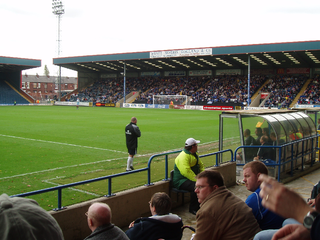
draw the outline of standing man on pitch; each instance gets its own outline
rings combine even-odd
[[[125,128],[126,139],[126,143],[129,155],[128,158],[127,162],[127,166],[126,171],[129,171],[134,170],[133,165],[133,160],[134,156],[137,152],[138,142],[138,137],[142,136],[139,128],[136,124],[137,124],[137,118],[132,116],[131,121]]]

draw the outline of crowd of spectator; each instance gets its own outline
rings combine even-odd
[[[320,100],[319,83],[319,75],[318,75],[314,77],[314,78],[309,84],[307,88],[304,92],[303,95],[301,95],[298,101],[298,104],[320,104]]]
[[[270,79],[268,84],[267,84],[262,88],[261,92],[267,92],[271,94],[268,99],[263,106],[267,107],[288,108],[299,92],[306,81],[307,81],[308,77],[307,75],[294,76],[288,75],[277,75]]]
[[[224,75],[222,76],[217,76],[210,79],[207,83],[204,88],[192,94],[192,102],[195,104],[201,104],[224,103],[240,103],[247,102],[248,92],[248,82],[247,77],[238,75],[232,76]],[[257,76],[253,76],[250,82],[250,95],[251,97],[268,78],[265,76],[255,75]]]
[[[188,77],[184,76],[170,77],[135,77],[126,79],[126,94],[133,92],[140,92],[134,103],[140,103],[153,104],[153,95],[186,95],[190,97],[191,104],[196,105],[223,103],[246,104],[248,96],[248,83],[247,76],[233,75],[222,75],[220,76],[214,76]],[[292,76],[290,75],[277,75],[272,77],[268,77],[264,75],[253,75],[250,80],[250,97],[252,97],[269,78],[269,82],[262,88],[261,92],[266,92],[270,93],[268,99],[263,106],[268,107],[288,108],[308,78],[307,75]],[[110,79],[100,79],[88,87],[69,97],[68,101],[76,101],[78,97],[81,102],[88,102],[115,103],[123,98],[123,94],[124,82],[123,78],[114,78]],[[320,96],[318,92],[319,84],[318,75],[313,81],[300,99],[298,103],[303,104],[311,104],[320,102]]]

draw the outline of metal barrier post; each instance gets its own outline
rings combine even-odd
[[[163,180],[168,180],[168,155],[165,155],[165,179]]]

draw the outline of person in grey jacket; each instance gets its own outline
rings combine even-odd
[[[126,171],[129,171],[134,170],[133,165],[133,160],[134,156],[137,152],[138,142],[138,137],[142,136],[139,128],[136,124],[137,124],[137,118],[132,116],[131,121],[125,128],[126,142],[126,143],[129,155],[128,158],[127,162],[127,166]]]
[[[111,219],[112,215],[110,207],[107,204],[98,202],[97,203],[93,203],[89,208],[87,214],[86,212],[88,225],[92,232],[89,236],[84,239],[86,240],[129,240],[129,239],[125,233],[118,227],[111,223]]]

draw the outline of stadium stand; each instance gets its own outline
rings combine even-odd
[[[304,92],[300,97],[298,101],[298,104],[320,104],[320,100],[319,83],[319,75],[317,75],[310,83],[307,88]]]
[[[270,80],[269,84],[268,84],[262,88],[261,92],[267,92],[269,93],[269,97],[264,104],[264,107],[269,107],[288,108],[297,95],[308,78],[306,75],[295,76],[287,75],[278,75],[271,79]]]
[[[4,81],[0,81],[0,104],[14,104],[12,103],[16,102],[16,104],[26,104],[30,103],[17,92]]]
[[[235,76],[223,75],[224,76],[206,77],[152,77],[128,78],[126,82],[126,93],[137,91],[141,91],[141,94],[135,99],[134,103],[139,103],[152,104],[152,95],[186,95],[191,97],[191,104],[196,105],[237,103],[241,105],[242,103],[247,101],[247,77],[236,75]],[[119,78],[115,78],[113,79],[104,79],[97,81],[88,87],[80,91],[79,94],[74,94],[67,100],[74,101],[79,97],[82,102],[106,102],[115,103],[123,97],[123,79]],[[268,78],[265,76],[256,75],[251,77],[250,90],[250,95],[252,96]]]
[[[242,103],[247,101],[247,90],[248,86],[247,81],[247,77],[243,76],[235,75],[237,76],[231,76],[226,75],[222,76],[218,76],[214,77],[207,83],[205,88],[201,91],[198,91],[192,94],[192,103],[195,105],[203,105],[215,103]],[[251,97],[268,78],[265,76],[255,75],[257,76],[253,76],[250,85],[250,95]]]

